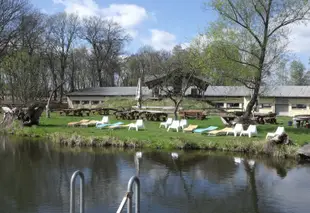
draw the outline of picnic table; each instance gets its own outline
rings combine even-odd
[[[295,122],[296,120],[296,127],[298,128],[303,127],[310,128],[309,124],[310,120],[310,115],[297,115],[299,116],[295,116],[293,119]]]
[[[206,115],[204,111],[202,110],[182,110],[178,112],[180,113],[179,114],[182,119],[187,119],[192,118],[202,120],[206,118]]]
[[[114,113],[117,120],[118,119],[127,120],[131,120],[142,119],[150,121],[166,121],[168,116],[168,114],[167,112],[151,110],[126,110],[122,111],[118,111]]]
[[[257,123],[262,124],[268,123],[272,124],[276,124],[277,123],[276,118],[276,113],[254,113],[254,119],[255,119]]]
[[[89,116],[91,110],[90,109],[82,108],[80,109],[65,109],[58,111],[60,115],[71,116],[69,115],[74,116],[83,116],[85,114],[87,116]]]

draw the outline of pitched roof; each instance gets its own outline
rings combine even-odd
[[[136,94],[137,87],[97,87],[93,88],[88,88],[77,91],[67,94],[67,96],[135,96]],[[153,92],[146,87],[142,87],[142,94],[146,94],[144,95],[150,94]]]
[[[276,87],[272,87],[265,89],[267,90],[262,92],[262,96],[269,97],[310,97],[310,86],[280,86]]]
[[[310,86],[279,86],[275,87],[267,87],[261,88],[260,92],[262,97],[289,97],[310,98]],[[67,94],[67,96],[135,96],[137,87],[98,87],[94,88],[89,88]],[[205,92],[205,96],[222,97],[224,96],[229,97],[239,97],[250,96],[252,92],[251,90],[243,86],[209,86]],[[145,96],[152,96],[152,90],[147,87],[142,87],[142,94]],[[190,95],[190,89],[185,93]]]
[[[229,97],[230,96],[234,97],[239,96],[243,97],[244,96],[249,96],[251,91],[247,88],[243,86],[209,86],[205,92],[204,95],[207,96],[225,96]]]

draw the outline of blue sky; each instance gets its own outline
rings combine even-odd
[[[135,52],[140,46],[147,45],[153,46],[156,50],[163,49],[170,50],[175,44],[181,44],[185,46],[200,33],[204,31],[208,24],[216,19],[216,13],[210,10],[204,9],[204,3],[209,0],[116,0],[31,0],[34,5],[42,11],[49,14],[65,11],[71,13],[76,13],[81,16],[98,15],[100,14],[111,18],[117,21],[131,35],[133,39],[127,47],[128,53]],[[290,37],[291,41],[289,48],[293,54],[291,59],[300,59],[307,67],[310,49],[310,26],[299,25],[291,27],[292,33]]]

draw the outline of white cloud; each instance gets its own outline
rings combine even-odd
[[[295,53],[300,53],[309,52],[310,50],[310,28],[308,24],[308,26],[303,24],[294,24],[296,25],[291,25],[290,30],[291,32],[288,38],[289,38],[289,42],[288,49],[289,50]]]
[[[173,49],[173,48],[176,44],[176,37],[175,35],[168,32],[156,29],[152,29],[150,30],[151,34],[151,37],[152,38],[143,40],[143,42],[145,45],[149,45],[153,47],[156,50],[165,50],[169,51]]]
[[[137,5],[133,4],[111,4],[107,7],[101,7],[93,0],[52,0],[56,4],[62,4],[65,8],[65,12],[78,14],[80,17],[95,16],[101,16],[119,23],[122,27],[126,29],[129,34],[133,37],[136,37],[138,33],[135,27],[140,24],[145,20],[149,18],[149,14],[147,13],[146,9]]]

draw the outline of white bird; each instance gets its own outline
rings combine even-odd
[[[178,157],[178,153],[172,152],[171,155],[172,159],[178,159],[179,155]]]
[[[142,152],[136,152],[135,156],[138,158],[142,158]]]
[[[236,165],[241,163],[243,160],[243,159],[238,157],[234,157],[234,161]]]

